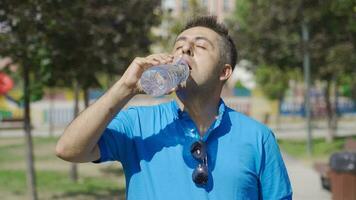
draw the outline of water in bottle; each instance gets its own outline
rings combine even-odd
[[[172,64],[165,64],[151,67],[144,72],[141,77],[140,82],[141,86],[145,93],[154,96],[161,96],[167,93],[180,84],[187,80],[189,73],[189,66],[184,60],[180,59],[176,63]]]

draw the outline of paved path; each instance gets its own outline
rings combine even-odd
[[[296,160],[285,154],[283,156],[288,172],[292,186],[293,190],[293,200],[331,200],[331,193],[323,189],[322,189],[321,185],[320,178],[316,171],[309,166],[305,164],[300,161]]]

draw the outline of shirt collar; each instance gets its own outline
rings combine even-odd
[[[207,131],[202,139],[203,140],[205,141],[209,136],[211,132],[220,126],[223,116],[224,113],[226,109],[226,106],[223,100],[221,98],[218,104],[218,115],[216,118],[216,119],[211,125]],[[177,102],[176,101],[172,101],[172,109],[175,119],[176,119],[184,121],[191,121],[194,125],[194,123],[187,112],[181,110]],[[185,126],[184,128],[186,128]]]

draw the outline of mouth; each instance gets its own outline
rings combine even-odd
[[[190,71],[192,70],[192,68],[189,60],[187,59],[182,58],[182,61],[186,64],[187,64]]]

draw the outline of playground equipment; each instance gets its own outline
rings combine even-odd
[[[14,84],[12,79],[7,74],[0,72],[0,95],[4,95],[5,94],[13,88]]]

